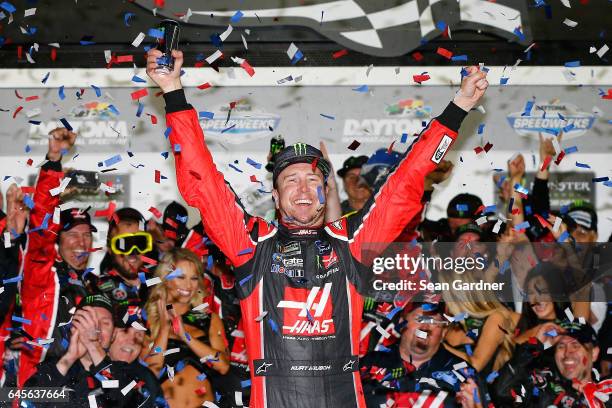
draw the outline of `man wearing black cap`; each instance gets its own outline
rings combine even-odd
[[[317,148],[303,143],[297,143],[282,150],[275,159],[273,174],[273,195],[280,225],[275,226],[247,214],[214,165],[211,153],[206,146],[197,113],[186,101],[180,80],[181,51],[173,51],[176,68],[166,76],[156,72],[159,50],[148,52],[147,73],[164,91],[170,142],[181,149],[174,148],[178,187],[186,203],[199,209],[206,233],[234,265],[238,292],[241,302],[251,377],[251,407],[293,407],[299,401],[301,407],[355,407],[365,405],[358,370],[359,331],[363,301],[360,295],[370,276],[362,251],[371,243],[387,244],[393,241],[420,209],[425,176],[437,166],[451,147],[463,118],[479,101],[488,85],[486,74],[475,67],[468,67],[459,92],[440,117],[432,121],[410,148],[396,170],[378,190],[368,206],[355,215],[324,225],[327,191],[326,181],[331,167]]]
[[[578,243],[592,243],[597,242],[598,235],[597,230],[598,219],[596,211],[590,203],[583,201],[579,201],[572,203],[567,214],[566,221],[568,224],[568,229],[574,239]]]
[[[360,174],[362,165],[368,161],[368,156],[352,156],[344,161],[342,168],[337,171],[338,176],[342,177],[343,183],[343,187],[348,197],[348,198],[341,203],[342,214],[345,215],[360,210],[365,204],[370,197],[372,192],[364,183],[360,182]]]
[[[543,407],[555,406],[575,408],[580,407],[602,407],[612,391],[612,381],[594,377],[592,370],[600,352],[595,331],[588,323],[564,322],[559,325],[552,323],[543,324],[535,337],[517,347],[511,360],[499,371],[499,375],[490,388],[494,403],[498,406]],[[543,351],[554,346],[554,367],[547,366]]]
[[[23,326],[11,343],[11,347],[21,349],[18,381],[20,386],[33,373],[36,365],[48,355],[56,356],[65,350],[61,344],[66,335],[61,325],[70,319],[69,311],[87,294],[83,280],[93,239],[92,232],[97,232],[87,211],[76,208],[59,211],[59,198],[61,181],[64,177],[61,162],[62,155],[72,147],[77,135],[65,128],[57,128],[50,133],[47,160],[42,166],[37,181],[33,199],[34,205],[30,212],[28,242],[23,264],[23,280],[21,289],[22,317],[31,323]],[[54,339],[48,347],[22,347],[25,339]]]

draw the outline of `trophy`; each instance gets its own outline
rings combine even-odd
[[[163,33],[163,38],[158,38],[158,48],[163,52],[163,56],[157,59],[158,67],[157,72],[164,74],[170,73],[174,67],[174,59],[172,56],[172,50],[178,49],[179,38],[180,34],[180,26],[175,20],[165,19],[160,22],[159,28]]]

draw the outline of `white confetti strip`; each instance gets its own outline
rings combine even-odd
[[[210,401],[205,401],[202,406],[204,407],[211,408],[220,408],[216,404]]]
[[[243,402],[242,393],[241,391],[235,391],[235,397],[236,405],[239,406],[244,406]]]
[[[143,32],[140,32],[134,40],[133,39],[132,45],[135,47],[139,47],[146,36]]]
[[[564,310],[564,311],[569,321],[572,322],[574,321],[574,316],[570,308],[569,307]]]
[[[163,354],[165,356],[176,353],[180,352],[180,348],[174,348],[166,350]]]
[[[60,218],[60,209],[59,207],[55,207],[52,219],[53,224],[59,225],[61,221]]]
[[[6,248],[10,248],[11,246],[11,236],[10,232],[6,231],[8,232],[4,232],[4,247]]]
[[[146,283],[147,287],[148,287],[159,284],[162,282],[160,278],[159,277],[155,277],[153,278],[147,279],[145,283]]]
[[[608,44],[604,44],[597,52],[598,57],[603,58],[604,55],[608,52],[609,48],[607,45]]]
[[[146,328],[144,327],[139,323],[135,321],[130,325],[134,328],[134,329],[142,331],[146,331]]]
[[[297,52],[299,51],[298,47],[292,42],[286,52],[290,60],[292,60]]]
[[[204,60],[209,64],[211,64],[223,55],[223,53],[219,50],[218,50]]]
[[[459,370],[465,368],[467,368],[467,364],[464,360],[463,362],[458,363],[452,366],[454,370]]]
[[[58,187],[50,189],[49,191],[52,196],[56,196],[64,192],[71,180],[71,178],[69,177],[64,177]]]
[[[561,152],[561,148],[559,144],[558,140],[556,137],[552,137],[554,138],[551,138],[553,147],[555,151],[556,156],[557,155]]]
[[[566,26],[572,27],[572,28],[577,26],[578,24],[578,23],[570,19],[566,18],[565,19],[563,22],[563,24],[568,25]]]
[[[106,63],[110,63],[112,56],[111,50],[104,50],[104,54]]]
[[[427,338],[427,332],[421,331],[423,330],[416,329],[415,334],[418,338],[425,339]]]
[[[133,380],[121,390],[121,392],[124,396],[128,393],[135,387],[137,383]]]
[[[233,27],[230,25],[228,25],[228,27],[220,36],[221,41],[225,41],[233,31]]]
[[[116,193],[116,189],[113,187],[109,186],[106,184],[105,183],[101,183],[99,189],[104,192],[106,192],[110,194],[112,194]]]
[[[106,380],[102,381],[102,388],[119,388],[119,384],[118,380]]]
[[[268,311],[264,311],[261,315],[257,316],[255,319],[256,322],[260,322],[265,318],[268,313]]]
[[[4,291],[5,290],[3,286],[0,286],[0,293],[1,295]]]
[[[244,36],[244,35],[241,34],[241,38],[243,43],[244,48],[247,50],[248,50],[248,45],[246,40]]]
[[[502,220],[498,220],[494,226],[492,230],[493,233],[498,234],[500,230],[501,226],[503,223],[503,221]]]
[[[29,109],[26,113],[26,116],[29,118],[35,117],[41,113],[41,109],[39,108],[35,108],[30,110]]]
[[[32,16],[36,14],[36,8],[29,8],[31,9],[26,9],[24,12],[24,18],[27,17]]]
[[[568,8],[571,8],[571,4],[570,4],[569,0],[561,0],[562,5]]]
[[[376,325],[376,329],[381,335],[382,336],[386,339],[387,339],[392,336],[391,335],[391,334],[380,326],[381,325]]]
[[[479,225],[479,226],[487,222],[487,217],[485,216],[483,216],[479,218],[476,221],[477,225]]]
[[[557,232],[558,231],[560,227],[562,222],[562,218],[560,217],[556,217],[553,227],[553,232]]]
[[[92,408],[98,408],[95,396],[94,394],[90,394],[89,396],[88,394],[88,399],[89,407]]]
[[[209,306],[208,302],[205,302],[193,308],[192,311],[200,311],[208,308]]]

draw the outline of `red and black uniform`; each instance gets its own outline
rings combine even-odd
[[[59,309],[63,304],[60,300],[60,281],[56,271],[57,255],[56,244],[57,236],[61,225],[52,223],[52,218],[55,208],[59,203],[59,195],[52,196],[50,190],[59,186],[64,175],[61,168],[61,162],[48,161],[41,168],[36,184],[33,198],[34,207],[30,210],[28,240],[24,257],[23,278],[21,288],[22,316],[31,323],[23,325],[25,331],[34,339],[49,339],[54,337],[54,333],[61,321],[58,317]],[[18,385],[22,387],[24,383],[36,370],[36,365],[44,359],[47,352],[47,347],[25,347],[21,352],[19,362]],[[59,344],[61,339],[56,339]]]
[[[358,367],[359,336],[363,302],[360,294],[370,277],[369,268],[362,263],[363,253],[369,243],[388,243],[393,241],[420,210],[424,176],[436,167],[456,137],[459,126],[466,113],[451,103],[439,118],[433,121],[409,148],[405,158],[360,213],[316,229],[290,229],[283,225],[276,227],[246,213],[234,193],[215,166],[210,152],[206,146],[196,111],[187,104],[182,89],[165,95],[167,106],[167,124],[171,129],[170,140],[174,148],[178,187],[186,202],[200,211],[206,233],[234,265],[242,311],[252,384],[250,407],[365,407]]]

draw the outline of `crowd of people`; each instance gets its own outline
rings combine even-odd
[[[189,229],[186,207],[174,201],[148,221],[136,208],[118,208],[109,213],[105,248],[93,248],[95,229],[87,209],[62,207],[62,155],[71,150],[78,135],[62,127],[51,132],[45,163],[41,166],[35,187],[9,187],[0,225],[3,243],[0,247],[1,276],[0,385],[6,387],[65,387],[74,406],[121,407],[269,406],[273,407],[348,406],[389,407],[610,407],[612,360],[607,352],[611,321],[606,300],[607,247],[597,241],[597,214],[590,203],[576,201],[559,210],[549,207],[548,167],[542,165],[531,186],[526,183],[524,157],[519,154],[508,161],[508,174],[495,176],[501,206],[485,206],[478,196],[462,192],[449,202],[446,219],[427,220],[427,205],[437,187],[452,175],[453,163],[436,156],[446,138],[455,138],[461,120],[487,88],[476,69],[469,71],[454,102],[424,132],[405,154],[382,149],[369,156],[350,157],[337,172],[348,199],[342,203],[327,154],[302,143],[278,152],[272,167],[277,218],[272,224],[246,214],[217,171],[201,139],[201,129],[180,88],[180,57],[177,53],[176,75],[155,76],[156,51],[150,52],[148,72],[165,93],[172,144],[190,144],[189,153],[175,154],[179,187],[186,203],[199,209],[203,221]],[[406,254],[411,257],[484,258],[485,267],[460,274],[462,281],[505,282],[507,291],[372,290],[369,249],[376,255]],[[389,273],[383,277],[443,283],[457,279],[457,271],[427,267]],[[551,138],[540,138],[540,163],[559,157]],[[106,251],[100,266],[93,268],[89,261],[95,251]],[[300,217],[313,209],[318,224],[309,224]],[[380,251],[367,248],[370,243],[391,243]],[[31,402],[35,406],[61,406],[54,402]],[[293,222],[300,228],[285,228]]]

